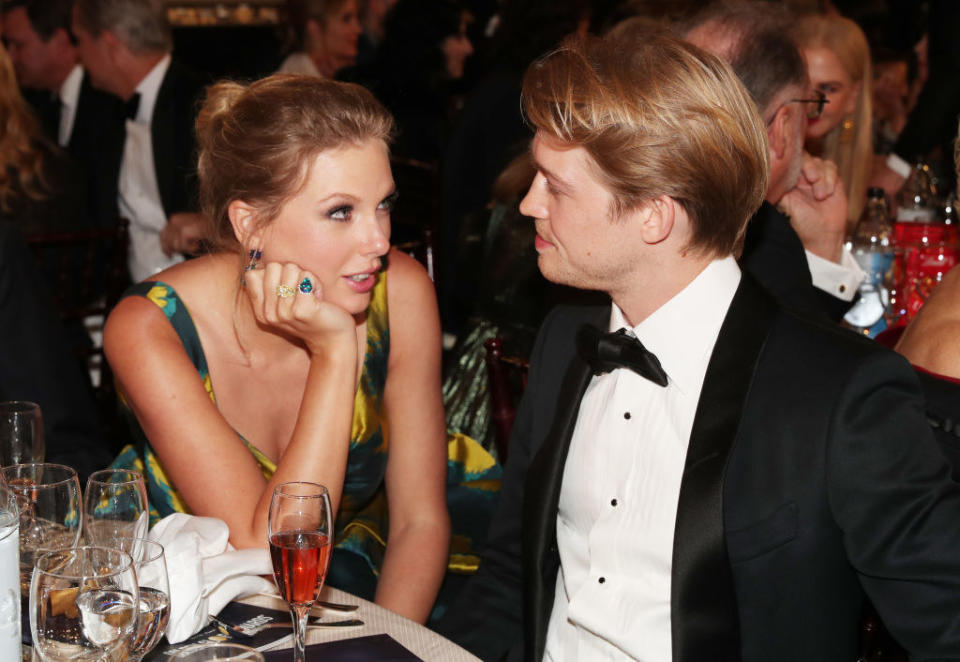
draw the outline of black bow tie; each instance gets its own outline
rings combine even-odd
[[[139,92],[137,92],[124,103],[124,112],[126,119],[135,120],[138,112],[141,96]]]
[[[656,356],[644,347],[638,339],[628,334],[623,328],[614,333],[602,333],[593,325],[584,325],[578,331],[576,340],[579,353],[589,364],[595,375],[604,374],[618,368],[627,368],[664,388],[668,382],[667,376]]]

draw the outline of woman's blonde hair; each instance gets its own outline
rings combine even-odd
[[[825,48],[833,53],[852,80],[860,86],[856,107],[852,118],[853,126],[845,136],[843,123],[833,129],[823,137],[823,156],[836,164],[848,197],[848,225],[856,224],[865,203],[867,184],[872,166],[873,155],[872,136],[872,70],[870,49],[864,33],[854,21],[837,15],[809,15],[801,18],[797,26],[796,39],[802,48]]]
[[[206,239],[214,250],[240,249],[228,216],[228,206],[235,200],[242,200],[257,209],[256,222],[262,228],[276,217],[285,203],[302,189],[309,175],[309,166],[320,152],[346,145],[358,145],[370,139],[389,141],[393,123],[389,112],[365,89],[357,85],[308,76],[278,74],[246,85],[232,82],[221,82],[210,87],[197,119],[199,192],[202,211],[212,223]]]
[[[32,112],[20,94],[12,62],[5,48],[0,44],[0,212],[9,213],[15,209],[17,199],[24,196],[32,200],[43,200],[50,194],[49,185],[44,176],[44,152],[38,147],[46,141]]]

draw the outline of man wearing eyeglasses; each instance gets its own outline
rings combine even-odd
[[[851,305],[864,274],[843,244],[846,220],[846,197],[834,164],[805,154],[803,147],[808,120],[820,116],[827,99],[812,90],[802,54],[789,38],[789,17],[767,3],[744,2],[740,3],[714,3],[681,29],[687,40],[727,60],[751,94],[766,123],[770,149],[770,183],[764,203],[748,225],[741,266],[752,275],[785,306],[807,315],[839,321]]]

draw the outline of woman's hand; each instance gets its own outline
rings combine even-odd
[[[345,341],[355,342],[355,321],[351,315],[338,306],[324,300],[321,284],[314,275],[293,263],[281,263],[266,263],[265,268],[247,271],[244,276],[245,290],[251,302],[253,313],[259,323],[281,330],[302,340],[312,353],[327,351]]]

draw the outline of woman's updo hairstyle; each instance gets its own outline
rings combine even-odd
[[[389,142],[393,124],[392,117],[370,92],[359,85],[300,75],[275,75],[246,85],[230,82],[220,82],[210,87],[197,119],[199,155],[198,170],[201,209],[212,223],[207,239],[212,250],[240,249],[228,216],[228,207],[235,200],[242,200],[257,209],[256,223],[260,228],[276,218],[285,202],[298,193],[306,183],[311,163],[323,151],[347,145],[359,145],[372,138]]]

